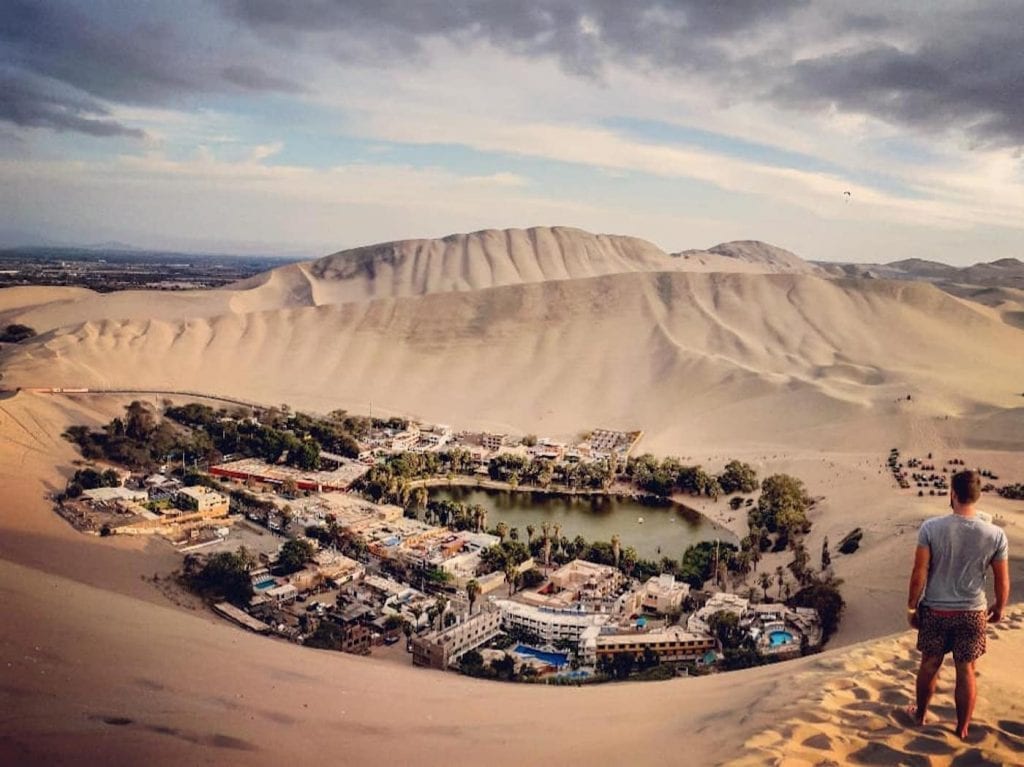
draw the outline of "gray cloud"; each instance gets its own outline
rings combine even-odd
[[[285,76],[273,74],[248,62],[238,38],[243,37],[217,10],[200,0],[181,0],[171,4],[91,2],[84,0],[6,0],[0,4],[0,62],[21,73],[17,82],[4,84],[18,102],[0,107],[0,119],[19,125],[77,131],[97,136],[139,136],[142,132],[101,117],[106,111],[102,103],[187,108],[210,94],[232,90],[299,92],[301,88]]]
[[[44,82],[12,72],[0,74],[0,119],[22,127],[45,127],[60,131],[73,131],[99,137],[118,136],[141,138],[145,136],[143,131],[128,127],[117,121],[107,118],[108,111],[96,102],[78,97],[61,94]]]
[[[834,107],[840,111],[866,114],[924,131],[942,131],[952,126],[961,129],[978,145],[1017,146],[1024,144],[1024,25],[1018,20],[1001,25],[998,13],[991,17],[967,19],[925,39],[910,49],[882,43],[797,62],[783,73],[784,80],[772,90],[772,97],[786,104],[803,108]]]
[[[275,91],[289,93],[298,93],[306,91],[302,86],[290,79],[268,73],[258,66],[252,65],[230,65],[222,68],[222,76],[226,81],[243,89],[255,91]]]
[[[300,45],[312,35],[337,35],[339,58],[367,58],[378,63],[418,54],[423,38],[481,39],[520,54],[556,56],[566,69],[579,74],[598,75],[604,62],[616,62],[707,77],[728,89],[730,97],[764,100],[798,110],[836,109],[870,115],[923,132],[959,129],[980,145],[1024,145],[1024,33],[1019,2],[1000,0],[979,4],[939,0],[925,4],[897,4],[864,0],[853,13],[843,2],[731,0],[642,0],[625,4],[611,0],[532,0],[516,3],[481,0],[295,0],[219,0],[226,12],[278,43]],[[801,43],[839,41],[850,38],[849,48],[794,61],[793,53]]]
[[[409,56],[419,52],[422,38],[432,36],[465,40],[482,39],[522,54],[557,56],[572,72],[596,71],[606,59],[644,59],[679,67],[706,66],[722,59],[719,43],[747,30],[786,19],[795,9],[805,6],[808,0],[721,0],[712,3],[701,0],[641,0],[627,4],[612,0],[537,0],[516,3],[485,0],[421,0],[411,3],[399,0],[295,0],[284,4],[274,0],[220,0],[226,12],[279,42],[300,44],[306,34],[340,35],[346,40],[341,49],[362,57],[375,49],[385,61],[397,52]]]
[[[300,93],[302,77],[265,63],[293,48],[307,57],[323,56],[342,66],[355,62],[387,66],[425,61],[426,40],[440,38],[468,44],[483,41],[518,55],[556,58],[568,72],[598,78],[609,63],[700,79],[734,100],[763,101],[797,111],[815,112],[830,109],[873,116],[921,133],[960,131],[978,145],[1024,147],[1024,29],[1017,0],[992,0],[983,4],[936,0],[926,5],[863,0],[854,12],[841,0],[717,0],[525,0],[521,2],[476,0],[185,0],[171,4],[89,2],[85,0],[8,0],[0,4],[0,62],[34,80],[4,85],[18,102],[0,107],[0,121],[106,135],[132,135],[132,129],[106,118],[101,105],[122,103],[186,108],[224,91]],[[794,52],[813,42],[822,52],[797,59]],[[63,87],[37,89],[42,80]]]

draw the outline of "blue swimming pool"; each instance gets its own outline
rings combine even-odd
[[[253,587],[256,591],[265,590],[274,587],[276,584],[276,580],[272,578],[268,578],[260,581],[254,584]]]
[[[556,668],[560,668],[566,665],[568,661],[568,656],[563,653],[545,652],[519,643],[513,650],[513,652],[533,657],[538,659]]]
[[[583,669],[577,669],[560,674],[559,678],[578,680],[589,678],[592,674],[588,671]]]
[[[771,646],[778,646],[788,644],[794,641],[794,637],[790,632],[781,630],[771,631],[769,637]]]

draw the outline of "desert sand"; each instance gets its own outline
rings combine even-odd
[[[530,230],[388,244],[288,267],[221,291],[105,294],[51,289],[0,293],[0,321],[25,321],[44,333],[0,357],[4,386],[189,390],[328,411],[337,407],[414,415],[455,425],[566,436],[595,425],[645,429],[641,448],[716,467],[732,456],[752,462],[761,474],[784,470],[801,477],[816,498],[809,552],[859,526],[866,532],[860,552],[834,559],[849,607],[828,652],[786,664],[697,679],[562,689],[487,683],[293,646],[235,630],[166,587],[179,557],[160,541],[101,539],[77,534],[53,513],[46,495],[61,487],[77,455],[59,435],[70,423],[104,423],[132,398],[107,394],[59,395],[25,390],[0,400],[0,587],[3,595],[0,763],[305,763],[317,758],[355,764],[385,757],[398,764],[661,763],[674,753],[686,764],[951,764],[1022,763],[1021,613],[995,629],[990,653],[983,661],[976,741],[965,746],[950,739],[948,673],[937,703],[946,720],[913,732],[894,709],[909,694],[914,653],[902,621],[906,579],[916,528],[925,517],[946,512],[941,500],[897,492],[882,466],[889,447],[959,457],[1024,480],[1024,356],[1024,331],[997,311],[924,284],[826,278],[758,245],[670,256],[641,241],[557,230]],[[1000,516],[1010,538],[1014,581],[1020,584],[1024,504],[986,498],[985,509]],[[706,504],[704,512],[738,531],[744,523],[723,504]]]

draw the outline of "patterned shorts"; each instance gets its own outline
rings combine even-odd
[[[919,626],[917,649],[925,655],[934,656],[943,656],[952,650],[955,663],[974,662],[986,652],[987,611],[935,611],[926,607],[921,607],[918,614]]]

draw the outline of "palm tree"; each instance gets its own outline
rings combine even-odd
[[[519,532],[517,527],[512,527],[509,531],[509,536],[512,541],[517,541],[519,537]]]
[[[762,557],[762,553],[760,544],[761,538],[761,531],[759,527],[755,527],[751,532],[750,536],[752,540],[752,545],[750,549],[750,553],[753,570],[756,574],[758,564]]]
[[[736,558],[737,569],[740,574],[745,579],[747,574],[749,573],[752,559],[752,549],[747,548],[740,551]]]
[[[758,578],[758,584],[762,589],[764,593],[764,600],[768,601],[767,591],[771,584],[772,580],[771,576],[766,572],[761,572]]]
[[[509,527],[506,522],[500,521],[496,527],[497,533],[502,543],[509,532]]]
[[[544,521],[541,526],[543,538],[544,549],[545,575],[550,567],[551,543],[550,533],[551,531],[551,526],[548,521]]]
[[[618,567],[621,553],[621,544],[620,537],[617,533],[612,535],[611,540],[611,544],[615,567]]]
[[[776,572],[775,570],[777,584],[779,589],[779,598],[781,601],[782,591],[782,587],[785,581],[783,568],[781,565],[776,567]]]
[[[435,605],[438,616],[438,630],[442,630],[444,627],[444,618],[448,605],[448,599],[442,595],[438,595],[435,600]]]
[[[632,576],[633,571],[639,558],[636,550],[632,547],[626,547],[622,554],[623,565],[628,575]]]
[[[413,615],[415,619],[415,626],[416,630],[419,630],[420,619],[425,611],[421,606],[417,604],[410,607],[410,611]]]
[[[535,533],[535,527],[531,524],[527,524],[525,530],[526,528],[526,532],[528,539],[528,544],[532,544],[532,539]]]
[[[561,525],[558,523],[554,523],[552,527],[553,535],[556,546],[560,546],[561,542]]]
[[[472,615],[474,604],[481,591],[480,585],[476,579],[471,579],[466,585],[466,589],[470,610],[470,614]]]
[[[509,587],[509,596],[512,596],[514,592],[516,576],[518,571],[515,565],[511,561],[507,561],[504,570],[505,580]]]

